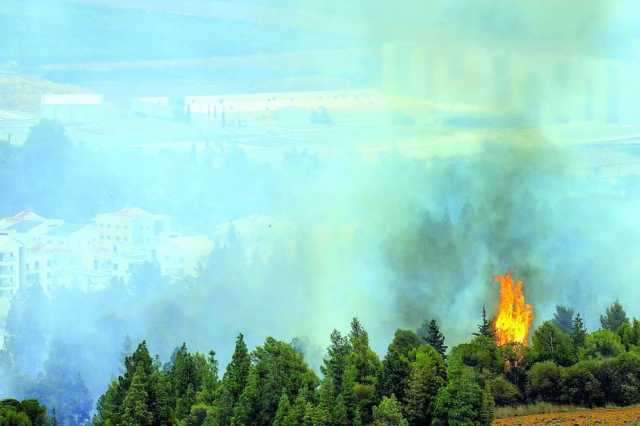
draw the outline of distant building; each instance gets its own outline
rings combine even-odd
[[[98,121],[104,118],[104,100],[102,95],[94,94],[48,94],[41,97],[41,114],[43,118],[50,119],[54,119],[65,124],[70,124],[92,122]]]
[[[19,289],[24,273],[23,269],[24,255],[23,246],[20,242],[9,236],[6,232],[0,231],[0,299],[10,299]]]

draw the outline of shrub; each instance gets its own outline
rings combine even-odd
[[[570,336],[564,332],[550,321],[546,321],[535,332],[532,339],[533,345],[533,349],[539,361],[554,361],[557,365],[567,366],[576,362],[576,354]]]
[[[602,362],[598,370],[598,376],[603,385],[603,392],[605,393],[607,400],[619,405],[627,405],[640,403],[640,357],[633,353],[623,353],[616,357],[608,359]]]
[[[605,402],[601,382],[596,378],[598,366],[594,361],[582,361],[568,368],[563,371],[562,386],[562,402],[581,405],[591,407],[595,405],[601,405]]]
[[[607,358],[616,356],[624,351],[624,348],[618,335],[612,331],[606,330],[598,330],[588,335],[586,339],[585,344],[580,353],[580,357],[583,359],[598,358]]]
[[[552,361],[546,361],[534,364],[528,374],[529,381],[528,388],[528,393],[531,400],[541,400],[549,402],[555,402],[559,401],[559,394],[562,377],[562,372],[560,367]]]
[[[521,402],[522,397],[520,391],[517,387],[502,376],[497,376],[489,381],[489,384],[494,401],[497,406],[513,405]]]
[[[451,372],[449,383],[439,391],[436,400],[434,417],[432,425],[490,425],[494,417],[494,402],[488,387],[481,389],[472,370],[467,367],[462,367],[459,371]]]

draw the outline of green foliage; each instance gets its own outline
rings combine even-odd
[[[580,352],[581,359],[614,357],[624,351],[624,347],[621,342],[620,337],[614,332],[607,330],[599,330],[587,335],[584,346]]]
[[[373,421],[372,426],[408,426],[409,424],[407,420],[403,416],[402,411],[402,407],[394,395],[389,396],[391,397],[384,397],[378,406],[373,407]]]
[[[436,400],[433,424],[438,425],[460,426],[487,425],[492,423],[494,415],[494,403],[488,387],[483,388],[479,385],[473,372],[470,368],[463,366],[459,370],[450,372],[448,384],[439,391]]]
[[[541,400],[551,402],[557,402],[560,398],[559,391],[562,379],[562,371],[560,367],[552,361],[546,361],[534,364],[528,373],[529,383],[527,390],[530,400],[533,401]]]
[[[625,350],[629,350],[635,347],[640,346],[640,323],[637,319],[633,319],[633,324],[625,323],[618,329],[618,333],[625,348]]]
[[[520,403],[522,400],[522,396],[519,388],[507,380],[504,376],[499,375],[492,378],[489,382],[489,386],[491,390],[494,401],[497,406],[514,405]]]
[[[185,343],[175,350],[169,362],[161,371],[159,361],[153,361],[143,341],[134,353],[125,357],[123,374],[111,383],[98,402],[93,422],[97,426],[135,425],[162,426],[279,425],[327,426],[374,425],[490,425],[494,417],[495,405],[506,407],[522,403],[571,404],[578,406],[627,405],[640,403],[640,348],[637,344],[640,323],[635,320],[618,328],[617,334],[608,330],[600,330],[586,335],[580,316],[575,315],[571,337],[551,322],[543,323],[534,333],[531,348],[513,343],[497,347],[492,337],[481,335],[453,348],[446,361],[433,345],[423,343],[414,332],[398,329],[381,364],[369,344],[368,334],[356,318],[347,337],[334,330],[321,370],[325,373],[321,383],[294,346],[269,337],[249,354],[242,335],[238,336],[234,353],[221,381],[218,380],[218,364],[212,351],[208,356],[189,352]],[[0,418],[8,424],[29,425],[38,417],[41,425],[46,411],[34,401],[19,402],[11,400],[0,403]],[[578,347],[582,360],[576,363],[575,348]],[[586,336],[583,343],[579,343],[583,332]]]
[[[291,400],[304,395],[313,393],[318,383],[318,379],[299,353],[289,344],[268,337],[263,346],[257,347],[252,354],[253,362],[248,383],[241,396],[236,411],[236,421],[242,424],[270,425],[275,416],[283,394]],[[297,407],[299,411],[299,418],[304,417],[305,401],[301,401]]]
[[[436,397],[439,391],[446,383],[447,376],[444,362],[440,354],[431,345],[424,345],[413,351],[413,357],[415,360],[411,365],[411,375],[408,384],[406,399],[406,416],[411,424],[431,424],[434,414]]]
[[[493,338],[481,335],[474,338],[471,342],[459,345],[454,348],[450,356],[461,362],[467,366],[472,367],[482,373],[498,373],[502,371],[502,366],[499,358],[498,349]]]
[[[230,425],[233,417],[235,408],[243,392],[248,381],[251,363],[247,347],[244,341],[244,336],[240,333],[236,340],[234,352],[231,360],[224,374],[221,386],[220,397],[217,403],[218,408],[216,412],[218,424],[222,426]]]
[[[532,339],[533,349],[539,361],[553,361],[560,365],[567,366],[573,364],[576,360],[576,354],[570,337],[564,332],[550,321],[547,321],[537,328]]]
[[[5,426],[47,426],[51,423],[48,417],[46,408],[36,400],[31,399],[20,401],[13,399],[0,400],[0,425]]]
[[[620,327],[624,324],[628,324],[629,320],[624,309],[617,299],[611,306],[607,308],[605,314],[600,316],[600,320],[602,328],[613,332],[617,332]]]
[[[134,376],[125,398],[124,403],[124,409],[122,419],[122,424],[128,426],[149,426],[153,424],[153,414],[150,408],[150,401],[149,396],[146,390],[145,373],[141,365]]]
[[[389,396],[393,394],[402,402],[405,397],[405,392],[411,371],[411,367],[410,352],[420,345],[420,340],[416,334],[407,330],[396,330],[393,340],[389,346],[386,355],[382,362],[382,367],[379,383],[379,394],[382,396]]]
[[[578,350],[583,346],[586,340],[587,332],[582,319],[579,312],[577,313],[573,321],[572,326],[571,336],[574,347]]]
[[[590,407],[602,404],[604,399],[601,383],[597,378],[597,364],[590,361],[582,361],[563,370],[559,401],[565,403],[576,404]]]
[[[623,353],[616,357],[604,360],[599,366],[596,374],[602,384],[603,392],[607,401],[620,405],[640,404],[640,356],[634,353]]]
[[[445,339],[439,328],[437,321],[434,319],[429,322],[427,329],[427,334],[425,339],[426,343],[434,347],[444,359],[447,347],[444,343]]]

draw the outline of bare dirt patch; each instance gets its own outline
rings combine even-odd
[[[572,426],[577,425],[629,425],[640,424],[640,406],[622,408],[584,410],[569,412],[538,414],[523,416],[498,419],[494,423],[494,425],[520,425],[524,426],[537,425],[568,425]]]

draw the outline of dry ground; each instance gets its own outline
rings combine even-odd
[[[579,425],[640,425],[640,406],[633,406],[635,407],[584,410],[569,412],[538,414],[517,417],[503,418],[495,421],[493,425],[520,425],[524,426],[537,425],[566,425],[570,426]]]

